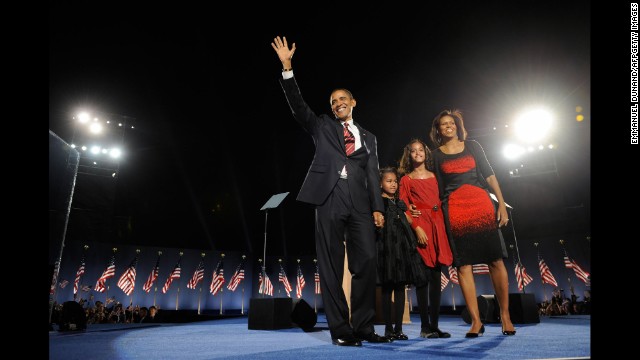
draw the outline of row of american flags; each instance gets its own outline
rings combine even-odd
[[[575,260],[570,258],[565,251],[564,260],[565,268],[573,270],[578,279],[585,283],[586,286],[590,286],[590,274],[577,264]],[[515,263],[514,268],[518,290],[521,291],[534,280],[527,272],[525,268],[520,261]],[[538,265],[542,284],[548,284],[554,287],[558,287],[558,283],[544,260],[538,255]],[[457,271],[454,267],[448,266],[449,279],[444,273],[441,273],[441,290],[444,290],[450,281],[455,284],[459,284]],[[474,274],[489,274],[489,266],[486,264],[476,264],[471,267]]]
[[[132,294],[135,288],[137,270],[138,256],[136,256],[118,279],[117,285],[128,297]],[[214,269],[208,291],[215,296],[222,288],[226,281],[224,275],[224,264],[221,258]],[[115,255],[113,255],[92,290],[104,293],[107,288],[106,281],[116,275]],[[245,277],[245,263],[244,258],[238,265],[227,284],[227,289],[234,292]],[[73,291],[74,296],[80,291],[92,291],[91,286],[79,284],[86,270],[85,257],[83,256],[74,280]],[[204,277],[205,264],[203,258],[185,286],[189,289],[196,289]],[[159,273],[160,255],[141,289],[148,294],[157,280]],[[167,293],[174,280],[181,278],[181,257],[167,278],[162,288],[162,294]],[[266,281],[263,282],[263,272],[259,273],[259,294],[273,296],[273,286],[267,274],[264,274]],[[296,277],[296,290],[295,297],[302,298],[302,291],[306,284],[300,264],[298,262]],[[292,288],[290,284],[284,268],[280,262],[279,280],[283,285],[287,295],[291,297]],[[317,263],[314,274],[315,294],[320,294],[320,280]],[[70,282],[66,280],[62,280],[58,284],[63,290]],[[54,285],[49,293],[54,294]]]

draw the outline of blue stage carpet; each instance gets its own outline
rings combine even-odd
[[[539,324],[516,324],[517,335],[508,337],[501,334],[500,324],[487,324],[484,337],[469,339],[463,337],[470,327],[458,316],[441,316],[440,328],[452,334],[450,339],[420,339],[420,320],[417,314],[410,315],[412,323],[403,325],[409,340],[383,344],[371,344],[364,342],[362,348],[342,347],[332,345],[325,317],[320,313],[315,329],[307,333],[298,328],[278,330],[248,330],[247,316],[190,323],[170,324],[121,324],[89,325],[86,331],[49,332],[49,359],[71,360],[162,359],[186,359],[190,360],[219,359],[350,359],[354,358],[381,359],[520,359],[585,359],[591,357],[590,316],[543,317]],[[383,335],[385,326],[376,324],[376,331]]]

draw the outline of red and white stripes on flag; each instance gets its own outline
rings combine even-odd
[[[542,258],[540,258],[539,263],[539,268],[541,276],[542,282],[544,284],[549,284],[555,287],[559,286],[558,285],[556,280],[550,271],[550,270]]]
[[[138,259],[137,255],[133,260],[130,265],[121,276],[117,284],[118,287],[122,289],[124,293],[129,297],[133,291],[135,286],[136,270],[136,266]]]
[[[518,287],[518,290],[521,290],[533,280],[526,272],[525,268],[519,261],[515,266],[515,271],[516,279]]]
[[[204,260],[201,260],[196,269],[192,277],[188,282],[187,284],[187,288],[192,289],[196,289],[197,286],[200,281],[203,280],[204,276]]]
[[[301,298],[302,296],[302,291],[306,284],[301,270],[300,264],[298,264],[297,271],[297,279],[296,294],[297,298]]]
[[[67,286],[69,282],[66,280],[64,280],[59,283],[59,287],[63,289]]]
[[[181,275],[181,270],[180,259],[179,259],[174,268],[167,279],[162,289],[162,293],[166,293],[170,287],[170,286],[174,279],[179,279]]]
[[[566,268],[572,268],[572,263],[568,256],[566,254],[564,257],[564,263]]]
[[[472,273],[477,274],[489,274],[489,268],[487,264],[475,264],[473,265],[472,266]]]
[[[572,258],[571,263],[572,261],[572,267],[577,277],[586,284],[588,283],[590,274],[582,269]]]
[[[213,273],[212,277],[212,281],[210,285],[210,293],[215,296],[217,293],[222,287],[225,281],[224,278],[223,262],[224,261],[220,260],[217,265],[216,268]]]
[[[143,286],[143,291],[149,293],[153,285],[153,284],[157,278],[159,273],[159,263],[160,257],[158,257],[155,267],[152,270],[147,280]]]
[[[114,277],[115,273],[115,255],[113,255],[107,267],[103,272],[103,273],[99,279],[98,279],[96,284],[94,290],[103,293],[106,289],[106,288],[105,284],[106,280],[112,277]]]
[[[457,284],[459,284],[458,275],[457,271],[454,267],[450,266],[449,266],[448,270],[450,279],[452,283]]]
[[[318,267],[316,264],[316,270],[314,274],[315,290],[315,294],[321,294],[320,278],[319,273]]]
[[[74,292],[73,290],[74,296],[78,291],[78,287],[80,280],[82,276],[85,272],[85,259],[84,254],[81,260],[81,263],[77,271],[76,276],[74,282]]]
[[[233,292],[234,292],[239,284],[244,278],[244,260],[242,260],[240,264],[239,264],[231,278],[227,287],[227,288]]]
[[[260,272],[259,277],[259,291],[258,289],[259,294],[265,294],[271,296],[273,296],[273,286],[268,276],[265,271],[265,281],[263,282],[262,272]]]
[[[291,297],[290,293],[292,290],[292,288],[289,282],[282,264],[280,264],[279,281],[282,282],[288,297]]]
[[[79,288],[84,292],[92,291],[91,290],[91,286],[89,285],[84,285]]]
[[[441,272],[441,291],[443,291],[445,289],[449,282],[449,280],[445,274]]]

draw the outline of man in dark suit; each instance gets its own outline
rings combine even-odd
[[[295,119],[312,136],[315,146],[315,155],[296,200],[314,205],[316,214],[316,249],[319,262],[320,280],[324,307],[333,343],[342,346],[361,346],[361,340],[372,342],[391,342],[389,338],[375,334],[373,323],[375,316],[376,262],[375,227],[382,227],[384,223],[383,213],[384,209],[380,187],[376,137],[353,121],[352,114],[356,101],[347,89],[338,89],[331,92],[330,103],[335,119],[323,113],[320,117],[312,111],[303,99],[293,74],[291,60],[296,48],[294,42],[290,50],[285,38],[276,37],[272,45],[283,65],[281,84]],[[342,286],[344,269],[345,241],[349,270],[352,274],[351,295],[351,323],[349,319],[349,309]]]

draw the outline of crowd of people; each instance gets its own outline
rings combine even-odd
[[[153,305],[149,307],[136,305],[130,305],[125,308],[122,303],[116,301],[113,297],[108,299],[108,307],[101,301],[94,301],[94,296],[91,294],[88,299],[80,298],[77,301],[86,315],[86,324],[105,324],[128,323],[156,323],[161,322],[159,314],[159,307]],[[51,323],[60,325],[64,321],[63,316],[64,303],[60,304],[54,303],[52,312]]]
[[[583,297],[576,295],[573,285],[570,289],[571,294],[569,298],[564,295],[564,289],[557,287],[553,290],[551,300],[546,300],[538,304],[539,316],[545,316],[572,315],[591,315],[591,295],[590,290],[584,290]]]

